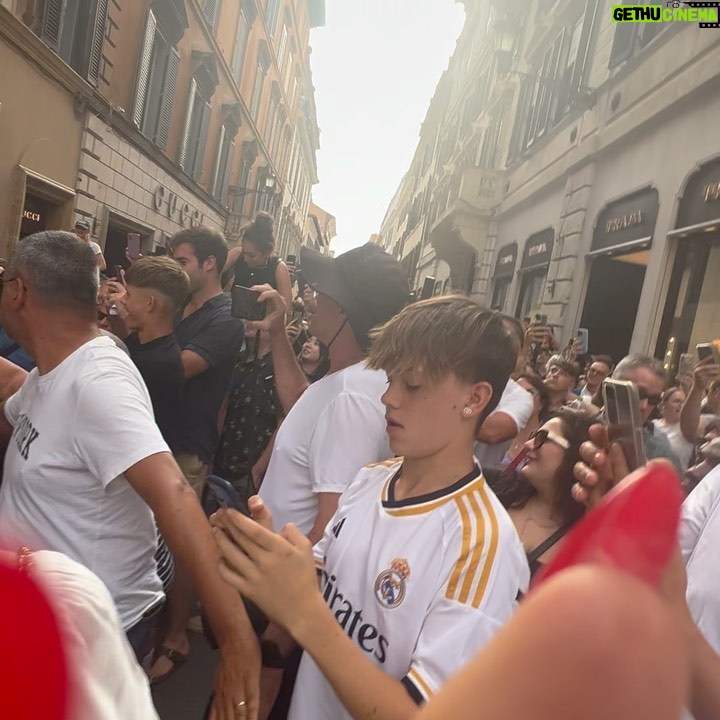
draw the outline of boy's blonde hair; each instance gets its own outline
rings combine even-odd
[[[373,331],[368,361],[369,368],[384,370],[389,376],[404,374],[411,371],[421,371],[424,378],[432,382],[443,381],[451,372],[462,382],[469,384],[487,382],[492,386],[493,396],[484,413],[484,418],[496,407],[515,366],[519,347],[499,313],[486,310],[464,296],[449,295],[437,297],[409,305],[383,326]]]
[[[161,293],[171,301],[175,307],[181,306],[187,299],[190,293],[190,282],[187,274],[182,269],[177,262],[167,256],[158,256],[156,257],[144,257],[132,264],[125,274],[125,280],[127,284],[135,287],[155,290]]]

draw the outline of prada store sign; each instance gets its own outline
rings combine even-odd
[[[658,191],[654,188],[647,188],[608,204],[600,213],[597,220],[593,236],[591,251],[595,252],[614,248],[642,240],[651,240],[655,227],[659,206],[659,198]]]

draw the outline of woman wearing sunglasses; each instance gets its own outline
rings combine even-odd
[[[552,557],[558,542],[585,511],[571,496],[574,466],[580,459],[579,450],[582,443],[588,440],[588,430],[596,420],[596,416],[583,409],[564,408],[531,434],[525,445],[525,463],[519,472],[510,470],[486,471],[486,478],[499,499],[507,509],[525,548],[532,576]]]

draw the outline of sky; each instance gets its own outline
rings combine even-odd
[[[464,8],[453,0],[326,0],[326,26],[311,31],[311,64],[315,89],[321,149],[318,153],[319,184],[313,187],[313,201],[336,217],[338,235],[332,246],[336,255],[367,242],[372,234],[379,231],[386,210],[413,156],[420,127],[435,89],[452,53],[464,19]]]

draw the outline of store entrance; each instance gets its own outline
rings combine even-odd
[[[638,252],[615,256],[601,256],[593,258],[588,287],[580,326],[589,330],[589,346],[591,354],[608,354],[617,362],[628,354],[631,342],[647,266],[649,259],[649,249]]]
[[[128,233],[139,233],[141,238],[141,251],[144,256],[152,252],[153,234],[149,229],[130,222],[114,213],[110,215],[106,237],[104,255],[107,265],[107,273],[111,276],[116,275],[116,268],[119,266],[126,270],[129,266],[129,262],[126,256],[126,250],[128,242]]]

